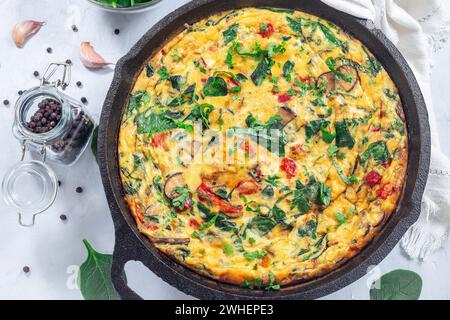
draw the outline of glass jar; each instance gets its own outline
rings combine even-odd
[[[13,136],[20,141],[22,148],[22,159],[9,170],[4,178],[2,185],[4,200],[9,206],[19,214],[19,224],[26,226],[33,225],[36,215],[45,211],[52,205],[56,197],[58,186],[58,181],[53,171],[45,162],[50,162],[69,166],[75,164],[90,143],[94,129],[94,122],[85,109],[82,104],[67,95],[63,92],[70,83],[70,65],[65,63],[54,63],[49,65],[43,76],[40,86],[32,88],[24,92],[15,104],[15,118],[13,126]],[[57,71],[63,71],[61,79],[52,82],[51,79]],[[29,151],[32,161],[25,161],[27,151]]]

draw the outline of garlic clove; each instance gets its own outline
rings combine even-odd
[[[23,21],[16,24],[12,32],[12,36],[13,40],[17,47],[22,48],[24,45],[28,37],[38,32],[45,23],[46,22],[42,22],[30,20],[25,20],[27,21]]]
[[[112,63],[107,62],[103,57],[96,52],[92,45],[88,42],[84,42],[81,44],[80,55],[80,59],[84,66],[85,65],[87,68],[96,69],[102,68]]]

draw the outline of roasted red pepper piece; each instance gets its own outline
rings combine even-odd
[[[196,229],[200,227],[201,224],[195,219],[190,219],[189,224],[191,227]]]
[[[281,94],[283,95],[279,95],[278,98],[278,102],[283,103],[290,101],[292,98],[292,96],[287,94]]]
[[[240,182],[239,183],[236,188],[237,190],[239,195],[250,195],[259,192],[259,185],[254,180],[250,178],[251,179],[247,179]]]
[[[227,201],[219,197],[213,192],[211,188],[207,186],[203,181],[202,183],[197,189],[198,198],[203,202],[211,203],[212,206],[216,207],[222,212],[226,214],[237,214],[242,212],[243,208],[241,205],[234,206]]]
[[[373,186],[378,185],[381,183],[382,177],[380,174],[374,171],[370,171],[366,176],[365,179],[365,183],[369,185],[371,187],[375,187]]]
[[[268,23],[269,24],[262,24],[260,30],[259,34],[264,38],[268,38],[269,37],[273,34],[275,30],[272,24]]]
[[[283,158],[280,167],[280,169],[285,172],[288,178],[290,178],[294,177],[297,173],[297,166],[293,159],[287,158]]]

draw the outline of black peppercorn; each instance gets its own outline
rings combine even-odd
[[[58,181],[58,186],[61,186],[62,184],[62,183],[59,179]]]
[[[4,100],[3,103],[6,107],[7,106],[10,104],[9,100]]]
[[[75,191],[78,193],[82,193],[83,192],[83,188],[81,187],[77,187]]]
[[[33,75],[36,77],[40,76],[39,75],[39,72],[38,71],[34,71]]]
[[[114,31],[115,35],[119,35],[120,33],[120,29],[115,29]]]
[[[72,25],[72,27],[71,27],[74,32],[78,32],[78,27],[76,25]]]
[[[65,214],[61,214],[60,217],[60,218],[62,221],[66,221],[67,220],[67,216]]]
[[[29,273],[30,271],[30,267],[28,266],[24,266],[22,270],[23,270],[24,273]]]
[[[51,54],[53,51],[51,47],[50,47],[46,49],[47,53]]]
[[[22,89],[21,91],[20,89],[18,92],[18,95],[22,95],[23,93]]]
[[[67,59],[66,62],[66,64],[72,65],[72,61],[69,59]]]
[[[76,83],[77,87],[81,88],[82,86],[82,82],[81,81],[77,81]]]
[[[87,98],[83,97],[82,96],[81,101],[83,104],[87,104],[88,101]]]

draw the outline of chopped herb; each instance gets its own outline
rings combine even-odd
[[[293,70],[295,66],[295,63],[292,62],[288,60],[289,61],[286,61],[283,67],[283,75],[288,82],[290,82],[292,80],[291,73]]]
[[[391,158],[391,156],[385,141],[381,140],[373,143],[369,145],[369,146],[366,150],[361,157],[361,163],[364,167],[370,158],[373,158],[377,163],[382,164],[388,162]]]
[[[349,147],[347,148],[352,149],[355,143],[355,141],[352,135],[351,134],[347,124],[347,121],[343,120],[344,121],[335,121],[334,125],[336,132],[336,146],[340,148]]]
[[[223,33],[224,40],[225,44],[227,44],[233,41],[237,38],[237,34],[239,26],[238,24],[233,24],[226,30]]]
[[[316,235],[317,229],[317,224],[316,220],[308,220],[303,226],[299,227],[297,232],[300,237],[311,237],[309,238],[316,239],[317,237],[317,233]]]
[[[170,76],[168,72],[166,67],[163,67],[157,72],[160,77],[160,80],[167,80],[171,77]]]
[[[338,222],[336,226],[338,227],[343,224],[348,222],[347,216],[344,214],[338,212],[334,212],[333,214],[335,218],[336,218]]]
[[[260,259],[267,255],[267,252],[263,251],[257,251],[253,252],[246,252],[243,254],[246,259],[249,260],[253,260]]]
[[[221,96],[226,96],[228,93],[227,85],[224,79],[220,77],[210,77],[205,84],[203,88],[203,92],[205,96],[210,96],[214,97]]]

